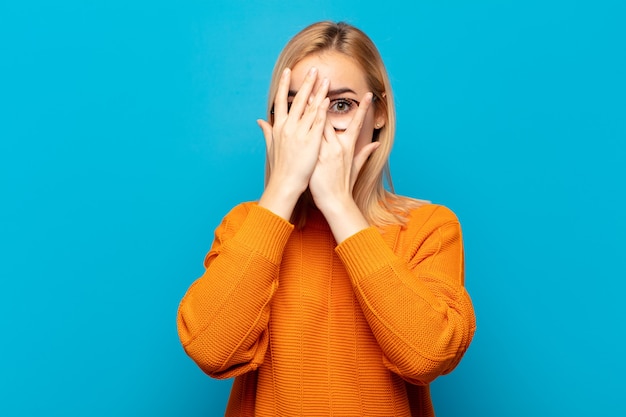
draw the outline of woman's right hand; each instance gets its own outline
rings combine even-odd
[[[288,101],[291,77],[289,68],[282,73],[274,103],[274,124],[270,125],[267,121],[261,120],[257,121],[263,131],[266,143],[268,160],[271,173],[259,204],[288,220],[298,199],[307,186],[318,159],[329,102],[327,95],[329,83],[326,79],[322,80],[316,92],[312,93],[318,78],[317,69],[311,68],[289,107]]]

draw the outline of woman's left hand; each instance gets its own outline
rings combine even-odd
[[[317,164],[309,181],[309,187],[315,203],[325,216],[332,229],[334,220],[346,213],[354,212],[356,206],[352,195],[352,191],[359,173],[368,158],[379,146],[378,142],[368,143],[355,153],[355,146],[360,135],[365,117],[372,101],[372,94],[368,92],[361,102],[355,116],[345,131],[337,132],[327,119]],[[361,214],[359,224],[363,218]]]

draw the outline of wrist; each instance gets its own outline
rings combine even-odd
[[[258,203],[258,205],[273,212],[275,214],[288,221],[290,221],[293,210],[299,198],[303,191],[300,190],[295,186],[285,183],[279,183],[276,181],[272,182],[270,179]]]
[[[338,244],[354,234],[370,226],[360,210],[352,198],[337,200],[322,207],[317,206],[323,214],[331,229],[337,243]]]

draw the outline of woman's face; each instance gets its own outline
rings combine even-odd
[[[314,67],[318,68],[318,80],[313,90],[314,94],[326,77],[330,82],[328,96],[330,100],[330,105],[327,117],[339,135],[345,130],[355,113],[359,103],[370,89],[366,81],[365,75],[359,66],[350,58],[343,54],[333,51],[311,54],[300,61],[292,68],[289,98],[290,102],[302,84],[310,68]],[[368,110],[355,145],[355,155],[364,146],[372,141],[375,125],[379,124],[379,128],[384,125],[385,120],[382,115],[377,115],[373,103]]]

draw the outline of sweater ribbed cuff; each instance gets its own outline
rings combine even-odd
[[[292,224],[268,210],[257,205],[252,205],[248,214],[241,227],[237,233],[235,238],[240,242],[274,263],[279,264],[281,260],[284,248],[294,227]]]
[[[342,261],[350,277],[357,279],[365,277],[379,270],[383,267],[392,263],[397,259],[396,255],[390,250],[377,229],[373,227],[369,227],[351,236],[338,245],[335,250],[339,257]]]

